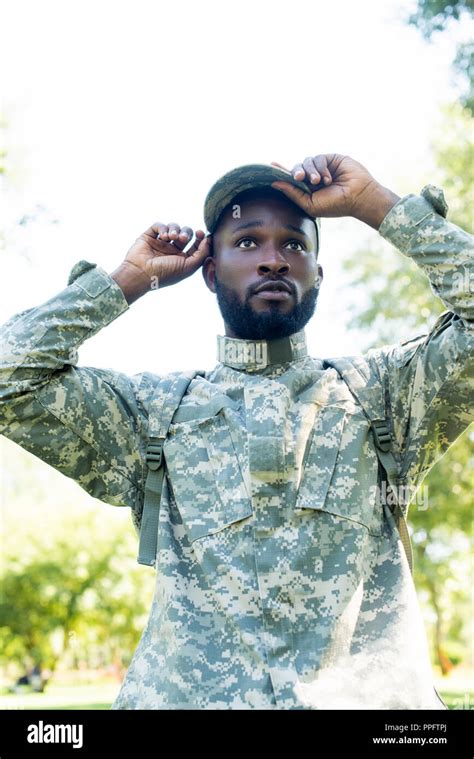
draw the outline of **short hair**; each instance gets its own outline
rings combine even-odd
[[[213,238],[222,222],[225,215],[229,208],[243,201],[259,199],[271,197],[285,201],[296,209],[314,223],[315,227],[317,247],[316,248],[316,257],[318,256],[319,248],[319,236],[317,226],[315,219],[308,214],[295,203],[280,191],[270,186],[265,186],[261,187],[256,187],[244,190],[235,195],[229,203],[225,207],[220,214],[214,226],[211,239],[211,256],[214,256]]]

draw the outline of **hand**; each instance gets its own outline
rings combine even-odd
[[[197,230],[193,241],[193,230],[188,227],[181,227],[175,223],[164,224],[157,222],[140,235],[130,249],[120,267],[111,275],[122,289],[129,303],[135,300],[149,290],[160,288],[175,284],[193,274],[210,254],[210,235],[206,236],[204,231]]]
[[[296,164],[290,172],[295,179],[305,182],[312,192],[309,194],[284,181],[272,182],[272,187],[277,188],[312,217],[331,217],[352,216],[365,222],[377,229],[390,209],[400,198],[376,181],[364,166],[348,156],[337,154],[323,154],[307,158],[302,163]],[[272,165],[290,171],[278,163],[272,162]]]

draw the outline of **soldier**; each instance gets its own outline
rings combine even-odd
[[[83,260],[72,269],[68,287],[44,304],[17,315],[4,325],[0,394],[0,432],[78,482],[89,494],[110,504],[130,506],[136,528],[141,530],[139,561],[156,566],[156,590],[150,616],[113,709],[321,709],[333,708],[444,709],[433,685],[426,639],[410,570],[405,517],[408,503],[396,490],[415,491],[432,465],[473,420],[473,350],[472,237],[445,219],[447,208],[441,191],[431,186],[401,198],[380,184],[360,163],[345,155],[327,154],[305,159],[290,172],[276,164],[239,167],[217,181],[206,197],[204,216],[209,234],[173,224],[156,223],[138,238],[113,274]],[[372,227],[421,267],[447,308],[428,333],[354,357],[323,359],[308,356],[304,328],[313,314],[323,274],[319,261],[320,217],[352,216]],[[208,289],[216,294],[225,324],[225,336],[218,336],[218,363],[211,371],[162,377],[146,372],[131,377],[109,370],[78,367],[76,349],[150,290],[175,284],[201,268]]]

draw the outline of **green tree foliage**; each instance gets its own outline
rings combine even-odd
[[[137,541],[128,510],[115,509],[88,497],[74,484],[37,459],[3,438],[0,442],[4,475],[2,485],[3,507],[2,562],[0,575],[0,663],[3,668],[15,664],[19,670],[34,662],[53,670],[58,666],[77,666],[81,663],[91,667],[114,662],[121,667],[127,666],[146,622],[154,584],[154,574],[136,563]]]
[[[468,42],[459,45],[457,51],[453,64],[454,68],[461,76],[465,83],[464,87],[465,91],[460,100],[463,106],[467,108],[473,116],[474,114],[474,43]]]
[[[433,32],[445,30],[450,20],[454,20],[459,21],[463,13],[472,13],[473,7],[472,0],[418,0],[417,10],[409,17],[409,23],[414,24],[420,29],[425,38],[430,38]]]
[[[453,662],[468,658],[472,600],[470,596],[473,578],[469,557],[469,537],[472,533],[472,484],[474,480],[474,432],[471,426],[431,470],[411,504],[409,518],[415,555],[415,575],[418,592],[425,609],[425,617],[430,627],[434,657],[443,672],[448,672]],[[353,306],[353,326],[376,333],[378,345],[391,343],[427,330],[445,306],[433,293],[428,280],[416,265],[393,248],[382,248],[378,240],[375,245],[358,253],[344,264],[354,285],[361,284],[367,295],[367,306]],[[473,179],[473,146],[465,138],[472,133],[473,119],[467,110],[456,104],[446,109],[444,126],[434,148],[439,169],[436,183],[444,188],[449,208],[448,219],[473,233],[472,197]]]
[[[129,653],[137,644],[146,611],[144,595],[138,592],[137,573],[133,569],[135,582],[124,579],[124,572],[130,568],[130,554],[127,540],[123,531],[114,530],[106,540],[94,537],[93,521],[85,525],[75,520],[67,519],[58,528],[52,551],[45,550],[45,546],[36,540],[36,554],[24,561],[17,556],[5,557],[2,579],[2,595],[0,601],[0,647],[3,663],[15,661],[20,665],[30,659],[54,670],[58,661],[64,658],[73,643],[72,655],[85,661],[89,658],[87,640],[92,641],[91,653],[97,658],[99,647],[104,647],[124,664],[128,663]],[[102,661],[108,657],[101,655]]]
[[[474,7],[472,0],[418,0],[417,10],[409,16],[408,23],[416,26],[421,32],[425,39],[431,40],[436,33],[444,32],[451,22],[462,22],[462,19],[473,15]],[[474,43],[470,41],[459,45],[453,64],[455,70],[464,83],[465,92],[461,98],[461,102],[474,116]]]
[[[474,122],[473,114],[458,103],[444,107],[444,121],[436,138],[434,146],[438,167],[438,178],[435,180],[443,186],[449,205],[449,219],[469,232],[474,233]]]
[[[444,304],[434,295],[427,279],[416,264],[392,249],[382,251],[378,242],[345,262],[345,269],[350,272],[353,285],[358,286],[357,290],[369,290],[369,302],[364,309],[353,309],[353,326],[362,329],[371,329],[376,334],[379,345],[395,341],[405,334],[409,336],[425,330],[445,308]],[[474,134],[474,117],[458,103],[444,107],[444,118],[433,146],[438,168],[436,176],[431,180],[443,188],[449,207],[448,219],[469,232],[474,233],[473,201],[474,175],[474,141],[468,137]]]

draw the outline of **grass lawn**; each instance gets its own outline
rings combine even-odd
[[[4,694],[0,695],[0,709],[21,709],[27,710],[31,709],[52,710],[77,710],[81,709],[92,710],[108,710],[118,693],[120,684],[107,682],[108,683],[80,684],[75,685],[71,684],[51,683],[44,693],[30,693]]]
[[[43,694],[39,693],[4,694],[0,695],[0,709],[14,709],[29,710],[33,709],[46,710],[109,710],[119,690],[119,683],[99,683],[92,684],[71,684],[51,683]],[[454,689],[452,685],[449,690],[438,683],[438,689],[443,699],[450,709],[474,709],[474,692],[470,692],[464,688]]]
[[[468,692],[463,690],[455,691],[452,690],[448,691],[438,690],[441,696],[449,709],[462,710],[474,710],[474,691]]]

